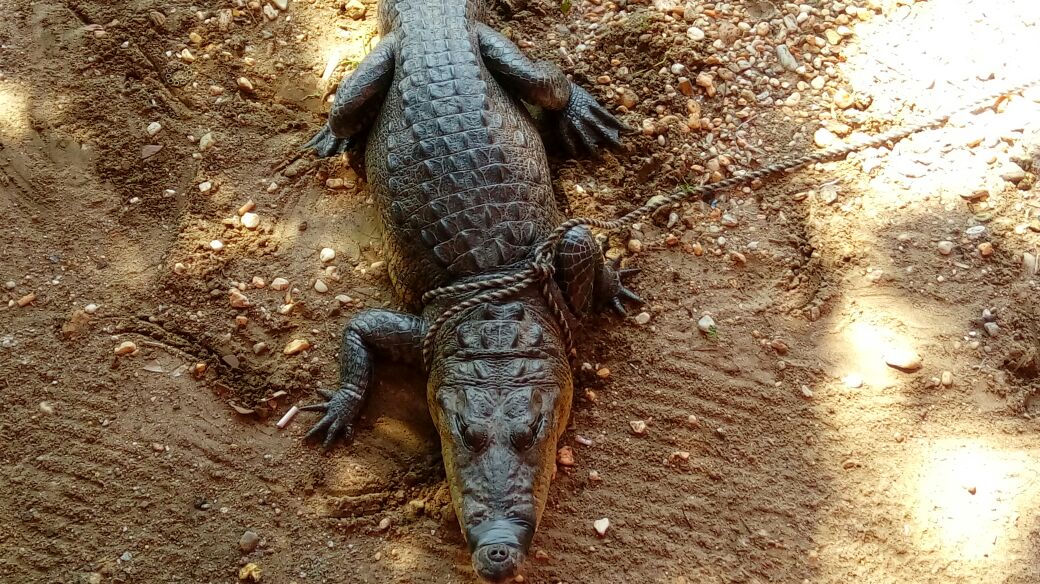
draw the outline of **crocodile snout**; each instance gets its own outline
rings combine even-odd
[[[513,578],[523,561],[523,554],[518,547],[502,543],[495,543],[477,547],[472,556],[473,566],[478,575],[485,580],[497,583]]]
[[[492,582],[502,582],[515,576],[524,559],[524,553],[533,536],[533,523],[503,519],[490,519],[479,523],[467,530],[467,538],[471,543],[473,566],[478,575],[485,580]]]

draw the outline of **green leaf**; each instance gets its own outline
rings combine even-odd
[[[572,6],[571,0],[562,0],[560,7],[562,14],[568,14]]]

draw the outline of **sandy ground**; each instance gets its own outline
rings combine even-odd
[[[373,41],[375,4],[288,0],[286,10],[228,1],[6,0],[0,24],[0,328],[0,582],[236,582],[244,564],[258,565],[264,582],[474,582],[449,501],[419,382],[406,372],[385,371],[353,444],[324,455],[300,441],[308,419],[276,430],[278,415],[335,382],[337,336],[346,318],[361,307],[394,305],[382,270],[378,229],[362,183],[343,160],[316,162],[296,150],[322,123],[327,89],[355,67]],[[1040,95],[1034,90],[901,142],[677,207],[611,240],[612,250],[643,270],[635,283],[650,322],[604,317],[592,320],[579,359],[610,376],[580,372],[580,395],[565,442],[577,461],[559,470],[523,581],[542,582],[893,582],[1030,583],[1040,581],[1040,380],[1036,255],[1040,246]],[[533,56],[557,62],[635,128],[623,150],[598,161],[553,159],[556,192],[574,215],[615,216],[656,195],[914,120],[1036,74],[1040,9],[1033,0],[824,3],[574,1],[565,15],[554,2],[516,0],[495,5],[494,21]],[[247,200],[260,220],[255,230],[241,226]],[[312,348],[288,357],[281,349],[299,338]],[[247,529],[260,536],[254,551],[239,551]],[[918,361],[912,373],[885,365],[895,359]],[[717,325],[707,336],[695,324],[707,313]],[[598,539],[592,522],[606,516],[612,527]],[[324,246],[338,253],[327,265],[318,258]],[[645,435],[630,432],[635,419],[647,423]],[[786,45],[793,61],[785,64],[775,46]],[[234,287],[250,306],[233,308]]]

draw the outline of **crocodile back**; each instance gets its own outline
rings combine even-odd
[[[523,106],[504,91],[483,65],[473,23],[474,4],[451,0],[398,0],[394,5],[395,33],[398,39],[394,82],[385,100],[367,146],[366,163],[371,190],[382,208],[390,276],[400,296],[411,306],[428,289],[471,276],[496,272],[523,263],[559,220],[543,145]]]

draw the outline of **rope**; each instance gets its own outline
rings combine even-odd
[[[514,274],[437,288],[426,292],[422,298],[424,305],[442,295],[467,293],[482,290],[489,290],[452,306],[440,315],[430,326],[422,344],[423,357],[426,367],[430,366],[433,342],[442,325],[460,312],[484,303],[507,298],[538,282],[545,282],[541,290],[561,327],[568,354],[572,348],[573,336],[563,312],[550,288],[556,247],[568,231],[579,226],[594,227],[609,231],[628,226],[666,206],[709,194],[774,174],[793,170],[807,164],[845,156],[851,153],[897,141],[923,130],[943,126],[954,114],[981,109],[1002,96],[1017,93],[1040,83],[1040,78],[985,96],[969,104],[911,125],[890,130],[874,137],[835,146],[799,157],[778,162],[713,183],[680,190],[666,195],[653,197],[645,204],[617,219],[609,221],[591,218],[572,218],[561,223],[538,248],[534,258],[527,268]]]

